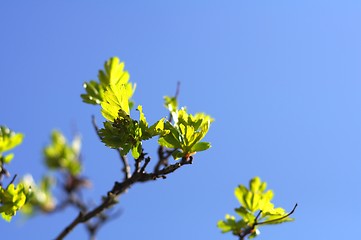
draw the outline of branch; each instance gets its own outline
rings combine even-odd
[[[17,176],[17,175],[16,173],[6,188],[7,190],[9,186],[14,183],[15,180]]]
[[[63,239],[79,222],[79,221],[83,216],[83,215],[80,211],[78,215],[65,229],[64,229],[56,239],[57,240]]]
[[[130,170],[131,172],[130,166],[129,164],[126,156],[122,155],[120,149],[117,149],[117,151],[118,151],[123,164],[123,168],[122,170],[125,176],[125,179],[129,179],[131,176]]]
[[[158,161],[154,168],[154,172],[156,173],[159,172],[160,168],[163,166],[167,167],[168,165],[168,159],[171,155],[171,153],[166,154],[165,148],[163,146],[159,146],[158,149],[157,154],[158,152]]]
[[[3,176],[10,177],[10,173],[5,169],[1,163],[0,161],[0,185],[1,187],[2,183]]]
[[[158,178],[162,178],[165,179],[167,175],[175,171],[179,168],[183,166],[183,165],[192,164],[193,160],[193,157],[191,156],[187,159],[188,158],[183,158],[181,161],[163,168],[163,169],[153,173],[145,173],[141,179],[139,180],[142,182],[144,182],[150,180],[154,180]]]
[[[117,199],[120,195],[128,190],[135,182],[144,182],[157,179],[158,178],[166,178],[167,175],[175,171],[184,165],[192,164],[193,157],[185,157],[179,162],[168,166],[168,159],[171,155],[173,151],[167,151],[163,148],[159,148],[158,152],[159,156],[159,161],[155,168],[153,173],[147,173],[146,168],[150,162],[150,158],[144,156],[146,155],[143,151],[138,159],[135,159],[135,168],[132,174],[130,174],[130,167],[126,157],[121,155],[120,149],[117,149],[124,165],[123,171],[125,176],[123,182],[115,182],[113,187],[107,194],[107,196],[103,197],[102,203],[90,211],[83,213],[81,206],[80,209],[80,213],[58,236],[56,240],[62,239],[80,223],[84,223],[97,216],[107,209],[111,207],[118,202]],[[93,115],[92,120],[93,126],[100,140],[102,139],[99,133],[99,129]],[[94,230],[88,223],[88,228],[92,238],[95,233],[96,229]],[[178,84],[176,93],[176,97],[178,96],[179,88],[179,82]],[[143,160],[145,160],[143,166],[140,165]],[[159,169],[162,165],[166,166],[162,169]]]
[[[96,216],[100,214],[105,210],[109,208],[118,202],[117,199],[120,195],[128,190],[134,183],[139,182],[145,182],[150,180],[154,180],[158,178],[165,178],[167,174],[169,174],[175,171],[183,165],[192,164],[193,157],[187,158],[189,159],[184,158],[179,162],[164,168],[157,173],[146,173],[145,170],[150,160],[148,156],[145,161],[143,166],[139,168],[139,171],[135,171],[130,178],[126,179],[120,183],[115,181],[113,188],[108,192],[106,197],[103,198],[103,202],[98,206],[92,210],[84,214],[80,212],[78,216],[54,239],[61,240],[72,230],[80,223],[84,223]]]

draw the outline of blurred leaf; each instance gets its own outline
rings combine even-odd
[[[68,171],[72,175],[77,175],[81,172],[82,168],[80,161],[79,162],[80,146],[81,142],[79,137],[75,138],[72,144],[68,144],[64,136],[58,131],[53,130],[51,137],[51,142],[48,146],[43,149],[43,152],[46,164],[49,169],[58,170]]]
[[[164,105],[169,111],[170,112],[174,112],[178,109],[178,105],[176,97],[172,97],[166,96],[164,98]]]
[[[96,105],[99,105],[103,100],[104,88],[105,87],[95,81],[91,80],[88,84],[86,81],[83,85],[84,88],[86,92],[86,94],[81,94],[81,97],[85,103]]]
[[[226,220],[222,220],[218,221],[217,226],[223,232],[221,233],[231,232],[235,235],[237,235],[240,233],[240,229],[246,228],[247,226],[247,225],[243,220],[237,221],[236,221],[235,217],[228,214],[226,214],[225,219]]]
[[[196,143],[191,149],[191,152],[195,152],[204,151],[210,148],[211,146],[211,144],[207,142],[200,142]]]
[[[21,210],[22,213],[29,216],[34,214],[38,211],[45,212],[50,212],[54,210],[55,206],[55,199],[53,195],[51,190],[54,184],[54,179],[48,176],[43,177],[39,184],[36,184],[32,176],[30,175],[26,175],[22,178],[21,182],[25,187],[32,189],[28,196],[27,202],[26,203]]]
[[[236,226],[233,224],[237,222],[234,217],[231,220],[227,219],[217,225],[223,233],[226,230],[232,229],[233,234],[238,236],[239,233],[247,234],[249,239],[256,237],[259,233],[258,227],[261,226],[281,223],[291,221],[294,219],[289,217],[283,208],[275,208],[271,201],[273,197],[273,190],[266,190],[267,182],[262,182],[259,177],[255,177],[249,181],[249,188],[243,185],[239,185],[235,190],[235,195],[241,206],[235,209],[236,212],[241,218],[240,222],[245,224],[234,227]]]
[[[1,185],[0,188],[0,211],[2,218],[6,220],[6,221],[10,221],[12,217],[16,214],[16,212],[22,208],[25,203],[27,198],[27,194],[28,190],[25,190],[24,185],[20,184],[19,183],[16,187],[14,184],[10,184],[7,188],[4,189]]]
[[[11,162],[11,161],[14,157],[14,154],[12,153],[10,154],[9,154],[3,157],[3,162],[7,164]]]
[[[4,126],[0,126],[0,169],[3,163],[9,164],[10,163],[14,156],[13,152],[7,155],[3,155],[3,153],[12,149],[22,143],[23,139],[23,134],[14,132],[8,128]]]

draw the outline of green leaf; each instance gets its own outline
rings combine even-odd
[[[129,80],[129,73],[126,71],[124,71],[124,62],[120,62],[119,58],[114,57],[106,61],[104,65],[104,70],[99,70],[98,77],[98,82],[95,81],[85,82],[83,86],[86,92],[85,94],[81,94],[81,97],[85,103],[102,105],[104,101],[109,103],[113,100],[116,101],[116,105],[110,106],[104,104],[103,108],[106,108],[102,112],[105,118],[111,121],[117,116],[119,109],[121,109],[129,115],[129,108],[134,104],[130,99],[135,89],[135,83],[134,85],[128,82]]]
[[[103,102],[101,103],[102,111],[102,115],[109,121],[113,122],[119,115],[119,111],[121,111],[128,115],[130,114],[129,105],[129,95],[127,95],[127,90],[126,85],[122,84],[110,84],[106,89]]]
[[[14,154],[12,153],[10,154],[9,154],[3,157],[3,162],[7,164],[11,162],[11,161],[14,157]]]
[[[211,146],[211,144],[207,142],[198,142],[191,148],[191,152],[195,152],[204,151],[210,148]]]
[[[199,113],[195,115],[188,114],[185,108],[172,112],[172,117],[175,123],[166,122],[164,128],[169,131],[169,134],[161,137],[158,142],[160,145],[169,148],[178,149],[179,151],[172,156],[177,156],[177,158],[184,157],[188,157],[192,155],[198,151],[202,151],[206,150],[211,147],[210,143],[204,142],[200,142],[204,137],[208,131],[210,124],[213,120],[211,117],[202,113]]]
[[[261,185],[261,181],[259,177],[257,177],[253,178],[250,182],[250,190],[253,192],[258,192],[260,189]]]
[[[166,96],[164,98],[164,105],[170,112],[174,112],[178,109],[178,105],[176,97],[172,97]]]
[[[172,155],[175,160],[180,159],[186,156],[187,155],[183,154],[185,153],[179,150],[174,150],[176,151],[173,151]]]
[[[141,105],[138,105],[137,110],[138,110],[140,115],[139,118],[139,123],[144,129],[148,127],[148,122],[146,120],[145,116],[143,112],[143,109]]]
[[[247,205],[247,204],[244,199],[244,196],[248,193],[248,189],[243,185],[239,185],[235,190],[234,194],[235,194],[236,197],[240,204],[246,207]]]
[[[16,133],[12,131],[8,128],[4,126],[0,126],[0,154],[3,152],[8,151],[12,149],[22,143],[24,135],[20,133]]]
[[[162,118],[151,126],[150,126],[148,130],[151,136],[155,136],[160,135],[161,137],[166,135],[170,133],[170,130],[166,130],[164,126],[165,118]]]
[[[89,104],[98,105],[103,101],[104,86],[92,80],[88,84],[86,81],[83,85],[84,88],[86,92],[86,94],[81,94],[82,101]]]
[[[22,208],[25,203],[27,198],[27,194],[28,190],[25,190],[24,185],[20,184],[19,183],[16,187],[14,184],[10,184],[7,188],[3,189],[1,185],[0,188],[0,211],[2,218],[6,220],[6,221],[10,221],[12,217],[16,214],[16,212]]]
[[[286,212],[283,208],[275,208],[271,201],[273,197],[273,190],[266,190],[267,182],[262,182],[259,177],[255,177],[249,181],[249,188],[243,185],[239,185],[234,191],[235,195],[241,206],[235,209],[236,213],[242,218],[238,222],[234,217],[230,220],[226,219],[227,221],[219,222],[218,225],[222,232],[228,231],[232,231],[233,234],[239,236],[239,233],[246,232],[249,239],[256,237],[259,233],[258,226],[277,224],[285,222],[293,221],[294,219],[288,216]],[[240,222],[244,224],[236,225],[234,224]],[[249,231],[251,226],[253,231]],[[255,223],[256,219],[257,215],[257,223]]]
[[[222,220],[218,221],[217,226],[223,232],[221,233],[231,232],[235,235],[238,235],[240,232],[240,230],[247,227],[247,223],[242,220],[238,221],[236,221],[235,217],[228,214],[225,216],[225,220]]]
[[[134,159],[138,159],[140,156],[142,152],[142,147],[141,142],[138,142],[137,144],[132,147],[132,155]]]
[[[222,220],[218,221],[217,226],[217,227],[221,229],[222,233],[226,233],[227,232],[232,231],[232,230],[236,224],[235,217],[232,216],[227,214],[225,217],[227,219],[224,221]]]
[[[240,207],[235,209],[235,211],[239,216],[243,218],[243,220],[247,223],[253,223],[255,221],[255,217],[253,213],[248,210],[243,206]]]

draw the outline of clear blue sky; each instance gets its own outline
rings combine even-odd
[[[295,214],[296,222],[261,229],[260,239],[354,239],[360,226],[361,200],[360,178],[361,140],[361,1],[308,0],[304,1],[177,1],[79,1],[44,1],[0,3],[0,79],[1,103],[0,123],[25,134],[24,144],[15,151],[16,156],[9,170],[20,175],[30,172],[38,180],[43,173],[41,150],[49,141],[49,133],[55,128],[62,130],[69,139],[76,130],[82,134],[85,175],[93,180],[94,187],[85,196],[96,201],[112,187],[114,180],[121,180],[120,163],[116,153],[106,148],[98,141],[91,124],[91,115],[95,114],[98,122],[103,121],[98,108],[83,104],[79,95],[83,93],[82,82],[96,78],[97,72],[109,57],[117,56],[124,61],[133,81],[137,83],[135,102],[141,104],[149,120],[154,121],[167,114],[162,105],[162,96],[174,94],[177,81],[181,81],[180,105],[187,106],[190,112],[204,111],[216,119],[206,139],[212,143],[212,150],[197,154],[193,165],[184,167],[164,180],[136,185],[126,194],[122,196],[116,208],[123,213],[120,217],[104,226],[98,234],[98,239],[173,239],[235,239],[230,234],[222,235],[215,224],[238,205],[232,191],[239,184],[245,184],[254,176],[260,176],[275,192],[274,204],[291,210],[296,201],[299,205]],[[63,213],[50,216],[39,216],[24,223],[19,216],[9,224],[0,220],[1,237],[18,239],[51,239],[78,214],[72,208]],[[84,227],[80,226],[66,239],[88,239]]]

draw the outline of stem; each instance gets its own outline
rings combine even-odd
[[[144,182],[157,179],[158,178],[165,178],[169,174],[175,171],[184,165],[192,164],[192,158],[187,159],[183,159],[179,162],[171,165],[162,169],[156,173],[146,173],[145,169],[150,161],[150,158],[145,158],[145,161],[142,167],[139,168],[139,170],[134,172],[130,178],[126,179],[120,183],[115,181],[113,188],[109,191],[107,195],[103,200],[103,202],[92,210],[86,213],[80,212],[78,216],[54,239],[61,240],[75,228],[78,224],[87,222],[87,221],[100,214],[104,211],[117,203],[117,199],[121,194],[125,192],[134,184],[138,182]]]
[[[259,225],[266,224],[278,221],[286,218],[293,214],[298,205],[297,203],[296,203],[292,210],[287,214],[279,218],[266,221],[258,223],[256,224]]]
[[[8,189],[9,186],[14,183],[15,180],[17,176],[17,175],[16,173],[8,185],[6,189]]]
[[[79,222],[82,217],[83,216],[81,212],[80,211],[78,215],[61,233],[60,233],[58,237],[56,237],[56,240],[60,240],[64,238],[68,233],[70,233],[71,230],[75,228],[75,227]]]

